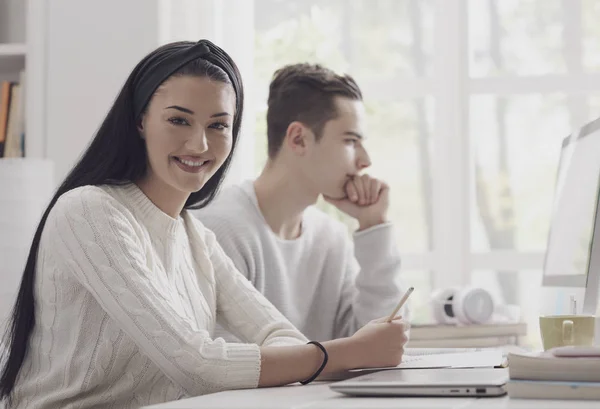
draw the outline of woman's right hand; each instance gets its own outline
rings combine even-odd
[[[402,321],[400,316],[389,324],[385,318],[372,321],[360,329],[350,337],[331,340],[321,343],[327,351],[329,358],[328,362],[321,375],[326,375],[356,368],[392,367],[401,363],[405,345],[408,339],[405,332],[408,328],[408,324]],[[261,370],[259,382],[259,386],[275,386],[307,379],[319,368],[323,361],[323,355],[320,349],[313,345],[295,345],[291,346],[261,346]]]
[[[372,321],[364,326],[348,339],[352,356],[348,360],[354,368],[385,367],[397,366],[401,363],[404,352],[404,347],[408,340],[406,332],[410,326],[407,323],[402,321],[402,317],[397,317],[391,322],[386,322],[387,318],[383,318]]]

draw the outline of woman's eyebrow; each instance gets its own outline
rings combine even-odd
[[[229,113],[225,112],[221,112],[219,113],[218,113],[211,115],[211,118],[219,117],[224,116],[231,116]]]
[[[173,105],[165,108],[166,109],[175,109],[185,113],[192,114],[194,114],[195,113],[191,110],[187,108],[182,107],[177,105]]]

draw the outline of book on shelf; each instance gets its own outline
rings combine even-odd
[[[10,99],[11,83],[7,81],[0,82],[0,157],[3,157],[6,139],[6,134],[9,111],[10,103]]]
[[[506,386],[507,392],[510,398],[538,399],[561,399],[568,400],[572,399],[583,400],[596,400],[600,399],[600,382],[555,381],[523,380],[509,379]]]
[[[510,379],[542,381],[588,382],[600,382],[600,357],[558,357],[549,352],[543,352],[541,353],[509,353],[508,357],[509,375]]]
[[[515,337],[527,335],[527,325],[524,323],[495,323],[493,324],[453,325],[445,324],[440,325],[438,324],[412,325],[410,331],[410,339],[415,341],[418,340],[430,340],[455,339],[497,337]]]
[[[19,83],[4,81],[0,82],[0,158],[7,157],[24,157],[24,151],[25,125],[25,120],[24,116],[25,110],[24,102],[25,98],[24,87],[24,72],[22,72]]]

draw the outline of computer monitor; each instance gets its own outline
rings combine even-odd
[[[600,118],[587,124],[573,134],[563,140],[557,177],[551,224],[544,264],[543,286],[562,287],[578,287],[584,289],[583,307],[582,312],[586,314],[595,314],[598,300],[600,276],[600,206],[598,206],[600,194]]]

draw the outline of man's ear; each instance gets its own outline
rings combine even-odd
[[[309,136],[310,131],[307,127],[298,121],[293,121],[295,122],[290,123],[287,129],[285,138],[285,142],[291,151],[299,155],[304,155],[306,151],[309,142],[310,134]]]

